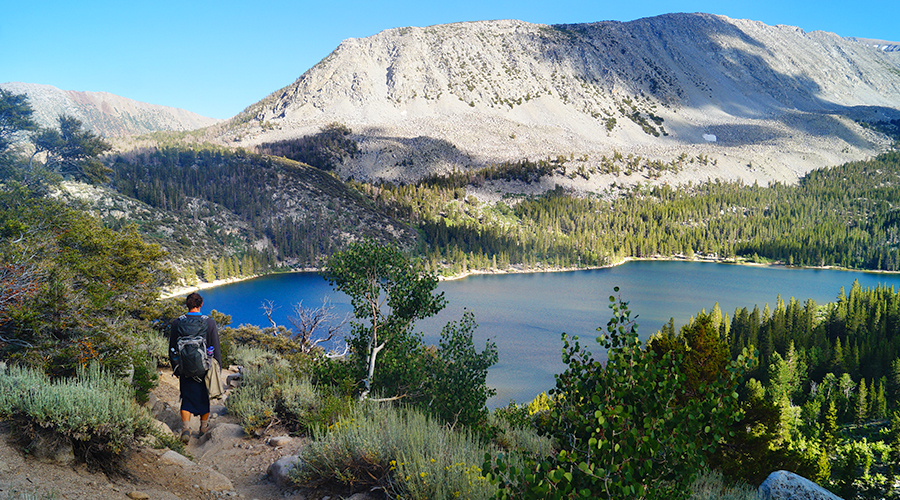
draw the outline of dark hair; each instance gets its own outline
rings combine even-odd
[[[202,296],[198,293],[194,292],[194,293],[189,294],[186,298],[185,302],[188,309],[194,309],[202,306],[203,302]]]

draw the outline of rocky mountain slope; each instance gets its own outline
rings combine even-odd
[[[49,85],[15,82],[0,84],[0,88],[19,94],[26,94],[34,110],[34,115],[39,124],[46,127],[58,127],[57,117],[62,114],[72,116],[82,121],[87,128],[100,135],[108,138],[143,134],[156,131],[188,131],[216,124],[218,120],[206,117],[181,109],[145,103],[104,92],[84,92],[59,89]]]
[[[891,143],[887,138],[859,124],[900,119],[900,52],[887,50],[895,44],[842,38],[837,35],[706,14],[673,14],[633,21],[550,26],[507,20],[392,29],[367,38],[345,40],[335,51],[288,86],[253,105],[221,129],[220,140],[246,147],[313,134],[334,121],[350,126],[361,150],[337,169],[343,177],[410,181],[430,173],[524,159],[576,158],[589,170],[617,152],[668,161],[681,155],[710,157],[708,164],[661,176],[659,183],[713,178],[792,182],[810,169],[873,156]],[[579,189],[600,190],[615,178],[593,174],[590,179],[561,175],[556,181]]]

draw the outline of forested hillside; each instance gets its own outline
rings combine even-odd
[[[179,217],[195,220],[195,229],[215,235],[221,247],[209,253],[209,248],[192,249],[190,233],[155,235],[166,248],[180,256],[187,255],[198,275],[207,280],[250,274],[225,261],[249,261],[251,267],[266,269],[282,265],[299,266],[320,266],[323,259],[352,239],[363,238],[391,241],[408,248],[414,244],[414,234],[399,221],[392,220],[371,207],[367,200],[324,171],[288,159],[207,147],[190,148],[182,146],[156,148],[119,155],[111,165],[113,172],[112,185],[122,194]],[[223,227],[221,221],[210,220],[216,210],[233,214],[241,226]]]
[[[627,258],[699,258],[900,271],[900,217],[893,202],[900,196],[900,152],[888,152],[871,160],[812,171],[796,185],[774,184],[766,187],[718,180],[682,186],[618,186],[602,195],[570,192],[560,188],[537,196],[505,196],[497,202],[484,202],[471,193],[497,179],[534,183],[558,170],[565,161],[497,165],[486,169],[429,178],[414,185],[343,183],[328,172],[283,158],[218,149],[180,146],[120,154],[112,164],[112,184],[121,194],[188,221],[206,221],[218,211],[232,213],[241,224],[223,228],[227,221],[205,222],[205,231],[216,236],[220,251],[203,246],[191,250],[191,235],[157,230],[147,232],[176,255],[186,256],[200,278],[210,279],[208,257],[218,270],[220,258],[243,260],[247,254],[267,268],[280,265],[315,266],[351,238],[372,237],[423,253],[432,268],[448,275],[483,270],[574,268],[609,265]]]
[[[744,427],[759,425],[755,432],[738,431],[718,462],[728,474],[735,474],[753,481],[759,480],[778,464],[827,485],[845,498],[893,498],[892,478],[900,461],[900,291],[881,287],[864,289],[855,283],[849,291],[843,289],[835,302],[822,305],[792,298],[786,303],[779,295],[774,308],[738,308],[730,319],[716,307],[710,314],[700,313],[698,319],[709,317],[718,330],[719,337],[729,344],[732,357],[758,347],[758,364],[746,374],[741,391],[745,418]],[[649,342],[666,344],[676,337],[674,328],[670,323]]]
[[[560,188],[537,197],[509,197],[490,205],[466,194],[466,186],[483,181],[483,176],[460,177],[455,183],[421,183],[417,186],[357,185],[386,210],[419,226],[427,245],[427,255],[433,266],[445,266],[451,274],[474,268],[506,268],[513,265],[535,268],[554,266],[576,267],[606,265],[628,257],[700,257],[731,260],[775,261],[790,265],[827,266],[894,271],[900,269],[899,218],[894,202],[900,194],[900,152],[890,152],[869,160],[811,172],[795,186],[776,184],[767,187],[715,181],[678,187],[662,186],[639,186],[605,196],[569,194]]]

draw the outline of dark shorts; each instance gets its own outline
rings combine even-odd
[[[194,415],[202,415],[210,412],[210,401],[205,383],[199,382],[191,378],[182,377],[180,380],[180,390],[182,402],[181,406],[181,410],[189,412]]]

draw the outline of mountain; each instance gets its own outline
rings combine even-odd
[[[602,164],[618,154],[670,162],[677,158],[707,158],[682,169],[664,172],[658,182],[679,182],[712,178],[793,182],[811,169],[874,156],[892,142],[875,128],[900,118],[900,54],[893,43],[843,38],[834,34],[706,14],[672,14],[632,21],[548,26],[508,20],[391,29],[367,38],[347,40],[293,83],[251,106],[220,128],[219,141],[247,148],[316,134],[335,122],[350,128],[359,150],[345,156],[335,170],[343,178],[409,182],[430,174],[525,159],[572,161],[560,170],[553,183],[596,192],[617,179],[612,174],[575,176],[573,164],[585,172],[603,172]]]
[[[108,138],[144,134],[157,131],[189,131],[215,124],[220,120],[201,116],[191,112],[181,109],[145,103],[104,92],[85,92],[64,90],[48,85],[14,82],[0,84],[0,88],[19,94],[26,94],[34,111],[34,115],[39,124],[46,127],[58,127],[57,117],[63,113],[83,121],[86,127],[97,134]]]

